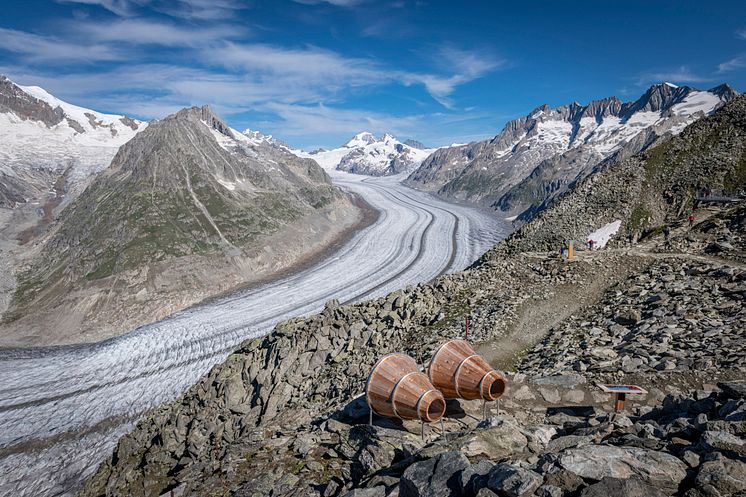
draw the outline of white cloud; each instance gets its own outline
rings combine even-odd
[[[125,56],[119,49],[103,44],[68,41],[55,37],[39,35],[11,29],[0,28],[0,51],[4,50],[23,55],[25,62],[52,62],[64,64],[71,62],[88,61],[90,62],[120,60]]]
[[[410,134],[419,129],[425,117],[417,115],[413,116],[395,116],[382,113],[359,109],[344,109],[326,106],[322,104],[316,105],[300,105],[284,104],[272,102],[260,106],[260,110],[276,114],[282,120],[277,126],[285,136],[301,136],[309,134],[309,129],[331,135],[354,132],[365,130],[378,134],[386,132],[402,135]]]
[[[640,74],[637,79],[637,84],[641,86],[647,85],[653,83],[667,82],[676,83],[699,83],[712,81],[712,78],[695,73],[686,66],[681,66],[670,70],[656,71]]]
[[[156,9],[171,16],[187,19],[206,20],[221,20],[230,18],[239,10],[246,8],[246,3],[238,0],[163,0],[154,6]]]
[[[366,0],[293,0],[297,3],[308,5],[328,4],[337,6],[346,7],[351,7],[359,5],[366,2]]]
[[[746,67],[746,55],[740,55],[719,64],[718,67],[718,73],[724,73],[732,71],[738,69]]]
[[[149,0],[55,0],[59,3],[95,5],[99,6],[111,12],[120,16],[129,16],[134,14],[135,6],[147,4]]]
[[[99,42],[121,42],[135,45],[150,44],[165,46],[202,46],[220,40],[229,39],[243,34],[242,30],[235,26],[223,25],[218,25],[206,27],[182,26],[170,23],[159,22],[142,19],[130,19],[117,20],[113,22],[77,22],[73,25],[74,29],[87,35]]]

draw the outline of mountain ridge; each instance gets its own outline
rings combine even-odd
[[[435,149],[426,149],[422,143],[412,140],[402,142],[390,133],[385,133],[378,139],[373,133],[365,131],[356,134],[341,147],[330,150],[320,149],[310,153],[299,151],[295,152],[298,156],[315,159],[325,170],[338,170],[358,174],[377,176],[383,176],[394,175],[413,170]]]
[[[524,221],[540,209],[545,202],[567,189],[567,185],[589,174],[593,168],[612,156],[627,157],[665,138],[666,134],[675,135],[696,118],[712,112],[738,94],[726,83],[708,91],[665,83],[652,86],[636,100],[624,103],[615,96],[594,100],[584,106],[574,102],[554,109],[545,104],[537,107],[525,116],[509,121],[500,133],[491,139],[460,146],[439,149],[424,161],[405,181],[416,188],[435,192],[442,196],[492,207],[502,213]],[[645,139],[640,138],[642,132],[649,133]]]

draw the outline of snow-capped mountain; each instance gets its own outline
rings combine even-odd
[[[324,168],[328,170],[336,169],[353,173],[377,176],[392,175],[412,170],[421,164],[435,149],[427,149],[421,143],[412,141],[402,142],[389,134],[384,134],[379,140],[370,132],[361,132],[356,135],[343,146],[332,150],[320,150],[309,153],[301,152],[300,156],[313,158]]]
[[[148,125],[125,116],[105,114],[64,102],[36,86],[18,86],[4,76],[0,76],[0,172],[0,206],[17,206],[47,191],[60,175],[65,174],[68,189],[75,189],[93,174],[106,168],[120,147]]]
[[[621,159],[645,149],[665,138],[679,133],[688,125],[699,118],[711,113],[738,94],[726,84],[707,91],[665,83],[652,86],[637,100],[625,103],[614,97],[592,101],[586,106],[575,103],[553,109],[546,105],[536,108],[526,116],[509,122],[500,133],[492,139],[461,146],[442,148],[431,155],[406,181],[414,187],[437,192],[444,196],[492,206],[508,215],[532,214],[551,198],[565,191],[570,184],[588,175],[599,165]]]
[[[206,106],[188,108],[153,123],[120,148],[106,171],[96,175],[81,194],[60,211],[36,253],[29,252],[28,271],[17,275],[18,282],[6,323],[13,329],[55,329],[59,336],[69,333],[124,331],[161,318],[178,309],[284,267],[305,256],[322,240],[333,240],[337,233],[358,220],[357,208],[332,183],[328,175],[311,159],[302,159],[285,150],[232,129]]]

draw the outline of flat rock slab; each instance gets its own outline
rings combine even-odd
[[[595,445],[569,449],[559,455],[559,464],[565,469],[583,478],[599,481],[606,477],[625,479],[636,476],[646,483],[661,488],[672,491],[677,489],[680,483],[686,476],[686,465],[679,459],[669,454],[652,450],[632,447],[620,447],[604,445]]]

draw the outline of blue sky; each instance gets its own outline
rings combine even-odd
[[[665,81],[708,89],[726,81],[740,91],[746,90],[746,1],[572,1],[496,2],[328,0],[265,1],[237,0],[3,0],[0,21],[0,72],[22,85],[39,85],[71,103],[146,119],[162,117],[185,106],[209,104],[236,129],[251,128],[271,133],[297,148],[336,147],[358,131],[392,132],[401,138],[416,138],[431,146],[495,136],[506,122],[544,103],[554,106],[616,95],[625,100],[635,100],[650,84]]]

